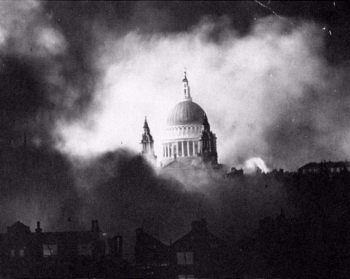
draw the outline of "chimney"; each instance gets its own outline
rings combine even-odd
[[[98,224],[98,220],[92,220],[92,223],[91,232],[99,232],[101,231]]]
[[[137,228],[136,231],[136,243],[139,243],[143,241],[145,232],[144,231],[143,227],[139,228]]]
[[[116,257],[121,258],[123,257],[123,249],[122,251],[123,245],[123,237],[120,235],[116,235],[118,236],[114,236],[110,241],[111,254]]]
[[[35,231],[36,231],[36,234],[41,234],[42,232],[42,228],[40,226],[40,221],[37,221],[37,227]]]

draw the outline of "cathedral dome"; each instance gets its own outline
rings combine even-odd
[[[183,101],[177,104],[173,109],[169,115],[167,121],[167,125],[170,126],[176,125],[197,124],[202,124],[203,122],[203,118],[205,114],[204,110],[197,104],[196,103],[189,100],[185,101]]]
[[[186,72],[184,72],[184,78],[182,81],[182,91],[184,100],[177,104],[171,111],[167,119],[167,126],[162,140],[163,150],[163,158],[161,164],[163,166],[170,166],[168,165],[175,161],[196,166],[210,162],[217,166],[216,137],[211,131],[209,123],[206,115],[204,111],[199,105],[192,101],[188,80],[186,76]]]

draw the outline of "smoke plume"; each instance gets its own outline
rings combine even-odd
[[[328,65],[323,57],[324,45],[324,33],[322,27],[312,22],[291,20],[287,21],[272,16],[258,20],[247,35],[242,37],[230,28],[230,19],[223,17],[215,21],[206,17],[189,31],[172,34],[144,34],[137,31],[131,31],[117,38],[107,32],[105,43],[98,48],[99,57],[95,61],[103,74],[94,96],[97,109],[86,115],[83,121],[58,124],[57,131],[66,140],[59,147],[63,152],[84,155],[102,152],[124,146],[138,150],[144,116],[146,115],[155,140],[157,155],[161,157],[161,141],[167,116],[172,107],[181,100],[181,90],[182,68],[186,66],[193,100],[203,107],[207,114],[212,128],[218,138],[219,161],[230,165],[239,164],[252,157],[259,156],[271,166],[293,170],[310,160],[319,160],[325,157],[332,159],[347,152],[343,139],[347,132],[346,122],[340,120],[347,117],[346,102],[342,98],[347,87],[339,87],[338,82],[345,79],[342,71]]]
[[[143,121],[146,115],[155,142],[157,156],[161,158],[161,141],[168,113],[181,99],[182,70],[186,67],[193,100],[205,110],[213,132],[217,135],[219,163],[241,167],[250,158],[259,157],[266,162],[267,167],[291,170],[308,162],[324,159],[342,160],[349,155],[349,128],[347,121],[349,114],[349,67],[345,51],[332,55],[339,57],[331,62],[329,48],[330,25],[307,17],[279,16],[281,10],[271,16],[271,11],[253,2],[200,2],[56,2],[21,1],[21,3],[0,2],[0,41],[1,153],[1,180],[2,228],[18,220],[32,226],[39,219],[45,230],[81,229],[93,219],[98,219],[102,228],[111,233],[120,233],[128,237],[131,243],[134,228],[142,226],[165,241],[170,237],[174,240],[189,229],[191,220],[206,217],[213,230],[233,225],[241,236],[253,228],[259,218],[275,214],[286,205],[287,198],[281,181],[270,178],[263,180],[254,177],[229,182],[217,176],[204,173],[178,180],[173,177],[158,175],[139,155]],[[342,29],[332,29],[332,34],[338,34]]]

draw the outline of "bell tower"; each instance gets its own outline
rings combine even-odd
[[[202,157],[204,162],[206,163],[210,162],[214,165],[218,165],[217,160],[216,139],[216,135],[211,132],[210,127],[206,114],[204,112],[203,122],[203,126],[200,141],[200,151],[199,156],[201,156]]]
[[[142,147],[141,155],[145,158],[152,164],[155,166],[157,157],[154,152],[154,141],[152,136],[150,132],[150,129],[148,125],[147,119],[145,116],[145,118],[144,127],[143,125],[144,132],[142,135],[142,139],[140,145],[141,143]]]

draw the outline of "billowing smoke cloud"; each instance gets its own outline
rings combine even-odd
[[[269,168],[267,168],[264,161],[260,158],[259,158],[254,157],[249,159],[245,162],[245,166],[249,173],[250,172],[257,171],[262,171],[260,172],[266,173],[270,171]]]
[[[28,143],[39,145],[52,145],[56,140],[51,132],[57,119],[74,119],[82,114],[85,108],[89,103],[89,99],[93,91],[94,81],[96,76],[93,67],[88,67],[86,62],[80,56],[71,42],[72,38],[65,36],[63,29],[57,27],[51,14],[45,11],[41,2],[33,1],[24,1],[20,3],[2,2],[1,7],[0,33],[1,89],[1,109],[2,113],[1,122],[1,138],[4,143],[15,142],[20,143],[23,139],[24,130],[26,134]]]
[[[78,217],[79,208],[84,203],[79,197],[73,183],[74,181],[69,162],[60,153],[44,148],[39,149],[26,146],[16,147],[17,148],[2,147],[0,153],[1,162],[0,171],[1,194],[0,198],[2,217],[0,223],[1,231],[15,222],[20,221],[28,225],[33,229],[36,225],[36,221],[41,221],[44,229],[58,231],[83,228],[86,225]]]
[[[42,225],[45,230],[62,230],[83,228],[85,224],[81,223],[77,213],[84,202],[79,199],[70,167],[70,162],[52,147],[57,139],[52,132],[54,125],[58,119],[75,119],[83,113],[84,109],[89,103],[89,97],[92,93],[95,75],[92,67],[88,67],[75,51],[71,39],[65,35],[62,28],[58,27],[53,19],[52,14],[44,9],[42,2],[32,1],[24,1],[20,3],[5,2],[0,3],[1,18],[0,23],[0,92],[1,106],[0,128],[1,188],[1,209],[2,213],[1,230],[19,220],[33,227],[37,221],[42,221]]]
[[[170,110],[181,98],[180,90],[183,66],[187,68],[193,99],[206,110],[213,130],[218,136],[219,161],[231,165],[240,165],[253,156],[260,156],[271,167],[293,169],[311,160],[339,159],[347,156],[348,130],[346,126],[348,85],[346,81],[347,65],[330,67],[324,58],[324,38],[329,28],[311,22],[279,17],[257,17],[263,8],[256,3],[242,3],[215,6],[217,11],[234,13],[238,10],[244,14],[238,17],[241,22],[249,10],[254,16],[245,29],[228,17],[202,17],[201,12],[180,23],[170,11],[176,8],[184,18],[193,7],[189,5],[142,3],[130,5],[124,4],[52,3],[30,1],[20,4],[2,3],[1,36],[1,54],[3,62],[1,92],[6,116],[2,118],[3,136],[4,141],[22,140],[24,129],[30,142],[38,144],[56,142],[56,147],[68,154],[85,154],[102,152],[125,146],[138,151],[143,118],[146,114],[156,142],[157,155],[161,157],[161,142],[166,117]],[[204,13],[209,13],[209,6],[203,5],[198,8]]]
[[[98,219],[102,229],[109,234],[118,233],[125,237],[126,251],[132,253],[136,228],[143,226],[146,230],[166,243],[177,239],[186,233],[190,228],[191,221],[201,218],[207,218],[210,230],[220,235],[224,235],[226,229],[230,226],[234,227],[235,237],[239,238],[244,234],[250,232],[256,225],[258,220],[263,217],[278,214],[283,207],[290,215],[290,209],[286,208],[286,196],[282,183],[273,177],[250,177],[231,180],[225,179],[217,174],[208,175],[205,171],[195,173],[194,176],[189,173],[180,181],[166,174],[157,175],[152,168],[141,156],[123,148],[88,160],[76,160],[74,171],[75,183],[80,199],[84,201],[73,220],[78,220],[83,224],[89,223],[91,218]],[[196,178],[198,183],[193,183]]]
[[[202,106],[207,113],[213,131],[217,133],[219,161],[228,164],[241,164],[247,159],[254,156],[262,157],[270,166],[287,168],[292,170],[309,160],[319,160],[325,157],[332,159],[347,152],[343,142],[343,135],[347,133],[346,122],[340,120],[347,117],[344,102],[337,102],[344,93],[344,88],[336,88],[337,79],[344,79],[341,75],[334,75],[334,69],[322,58],[324,33],[321,27],[311,22],[285,20],[275,17],[264,18],[256,21],[249,34],[243,37],[238,36],[227,18],[223,17],[218,21],[204,19],[187,33],[144,35],[136,31],[129,32],[124,36],[115,39],[112,33],[98,51],[99,57],[95,60],[104,77],[98,85],[95,94],[95,101],[99,109],[90,114],[83,123],[78,122],[58,124],[58,131],[66,141],[59,149],[69,153],[86,154],[90,152],[101,152],[125,145],[139,151],[139,144],[144,116],[147,116],[150,127],[156,141],[156,152],[161,157],[161,141],[167,116],[172,107],[181,100],[181,83],[183,66],[187,69],[193,100]]]
[[[186,181],[194,182],[193,176],[181,181],[158,175],[137,154],[145,115],[156,141],[157,155],[161,157],[160,144],[166,118],[170,110],[181,98],[182,69],[186,66],[193,100],[203,107],[218,138],[219,162],[239,166],[252,157],[261,157],[271,167],[292,169],[311,160],[330,159],[347,156],[349,131],[347,126],[348,106],[348,65],[330,66],[324,58],[324,27],[312,22],[276,17],[260,17],[256,3],[223,4],[223,10],[235,10],[235,15],[251,13],[250,20],[239,17],[243,23],[233,23],[228,16],[204,17],[199,13],[193,15],[190,4],[174,2],[170,4],[94,2],[33,2],[14,3],[4,2],[0,4],[0,59],[3,65],[0,74],[1,114],[1,138],[3,146],[2,199],[3,227],[19,220],[31,225],[41,219],[45,230],[78,229],[89,223],[91,219],[99,219],[104,230],[130,236],[136,227],[141,226],[164,239],[168,237],[176,238],[188,230],[192,219],[207,217],[213,229],[233,225],[239,235],[249,230],[258,218],[277,213],[287,200],[282,185],[275,179],[265,181],[252,177],[247,180],[224,181],[221,177],[200,175],[200,187],[187,187]],[[186,19],[180,21],[171,11],[175,7]]]

